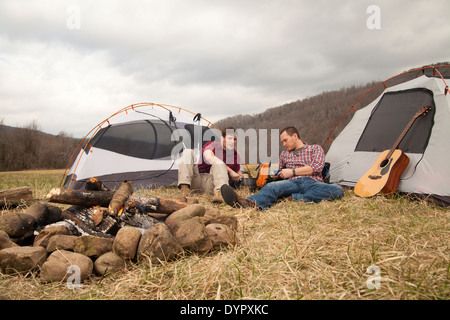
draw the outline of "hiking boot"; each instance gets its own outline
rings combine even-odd
[[[214,195],[212,201],[214,203],[223,203],[223,198],[221,192],[221,190],[219,189],[217,189],[214,191]]]
[[[191,192],[190,187],[189,185],[185,184],[181,184],[180,187],[180,192],[182,197],[189,197]]]
[[[235,208],[259,208],[253,201],[240,197],[231,187],[227,185],[223,185],[220,190],[224,201],[229,205]]]

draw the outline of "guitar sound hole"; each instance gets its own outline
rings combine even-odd
[[[384,160],[380,163],[380,167],[384,167],[390,162],[388,161],[390,160],[386,159]]]

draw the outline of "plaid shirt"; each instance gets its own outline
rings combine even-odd
[[[202,154],[201,161],[198,165],[199,173],[209,173],[211,166],[205,162],[203,154],[204,154],[205,150],[211,150],[217,158],[221,159],[224,163],[234,171],[239,173],[240,167],[240,159],[237,153],[236,148],[233,152],[224,150],[222,144],[217,141],[210,141],[205,144],[202,149]]]
[[[323,183],[322,172],[324,165],[325,159],[325,155],[324,151],[321,146],[317,145],[307,145],[305,142],[305,147],[300,148],[293,151],[284,150],[280,155],[279,162],[279,170],[286,169],[298,168],[306,166],[311,166],[314,172],[310,175],[294,176],[288,179],[296,179],[302,177],[309,177],[313,179],[319,181]]]

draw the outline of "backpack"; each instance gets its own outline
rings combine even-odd
[[[257,168],[256,187],[261,188],[268,183],[274,181],[279,180],[278,177],[270,175],[270,170],[271,162],[267,163],[264,163],[259,165]]]

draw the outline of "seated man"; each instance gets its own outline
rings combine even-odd
[[[239,181],[241,176],[240,167],[240,159],[235,147],[236,139],[234,128],[228,127],[223,130],[220,141],[212,141],[205,143],[202,149],[202,159],[200,163],[196,164],[194,151],[190,149],[184,150],[178,170],[178,185],[183,196],[188,196],[192,190],[203,193],[214,194],[213,201],[217,203],[223,202],[220,190],[222,185],[229,185],[229,180],[235,181]]]
[[[245,199],[238,196],[236,192],[227,186],[223,186],[221,189],[222,196],[226,203],[234,207],[256,207],[263,210],[267,209],[277,202],[278,198],[292,197],[292,200],[317,203],[323,200],[330,200],[342,198],[344,194],[343,188],[337,185],[323,183],[322,174],[325,155],[323,149],[318,145],[309,145],[303,142],[299,137],[299,133],[297,129],[293,127],[287,127],[281,131],[280,138],[283,144],[286,149],[280,154],[278,178],[283,180],[271,182],[265,185],[260,192]]]

